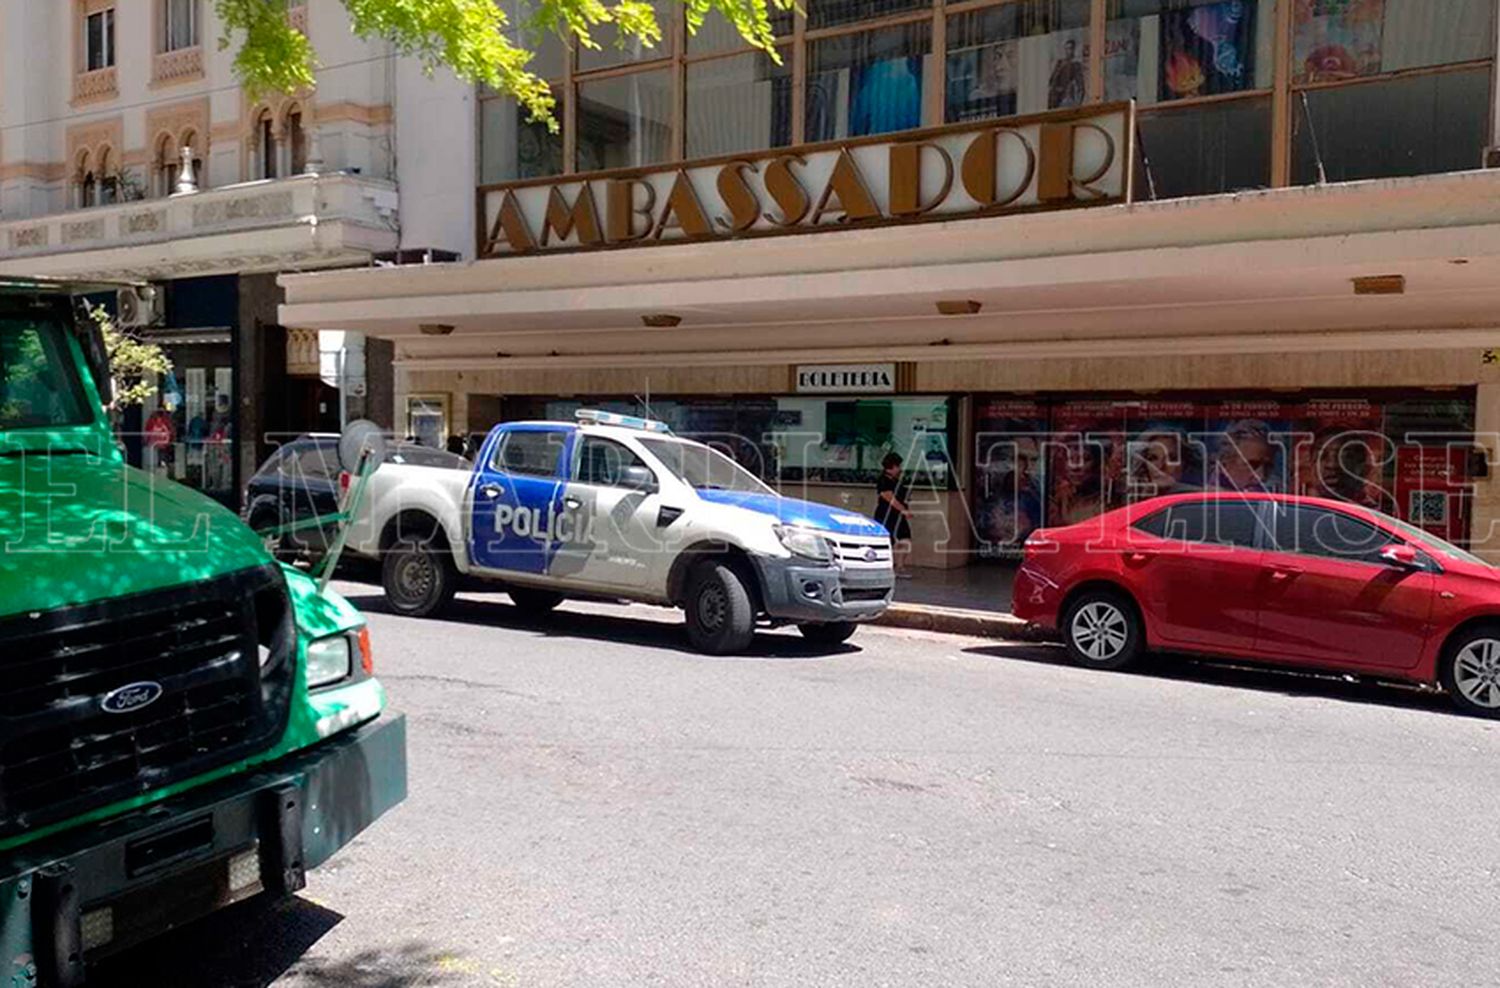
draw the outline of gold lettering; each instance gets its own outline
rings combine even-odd
[[[1037,185],[1038,199],[1044,203],[1072,200],[1073,194],[1073,161],[1074,141],[1072,124],[1045,124],[1040,127],[1040,163]]]
[[[772,160],[767,166],[764,180],[768,193],[782,212],[782,217],[778,218],[767,212],[766,219],[776,227],[795,227],[806,217],[811,205],[810,199],[806,191],[791,169],[791,164],[806,165],[805,159],[797,155],[785,155]]]
[[[527,252],[536,249],[536,243],[513,191],[508,189],[503,194],[500,206],[489,234],[485,249],[487,255],[495,254],[502,235],[513,253]]]
[[[556,185],[551,189],[541,234],[541,246],[548,245],[551,234],[555,233],[558,239],[564,242],[576,228],[580,245],[596,246],[604,242],[596,205],[590,184],[585,181],[571,208],[567,203],[560,188]]]
[[[655,189],[650,183],[639,179],[610,180],[607,191],[607,208],[608,240],[612,243],[622,243],[641,240],[650,235],[657,197]],[[645,203],[637,206],[635,196],[636,187],[644,188],[647,194]],[[647,221],[646,229],[636,232],[636,217],[644,217]]]
[[[842,214],[841,222],[853,222],[881,218],[881,212],[865,183],[852,156],[847,149],[842,149],[839,154],[828,182],[811,217],[811,224],[818,225],[826,213],[833,211]]]
[[[713,231],[700,201],[686,171],[679,169],[666,200],[666,204],[653,233],[654,239],[660,240],[669,226],[669,222],[675,213],[677,224],[686,236],[692,238],[710,236]]]
[[[1029,187],[1036,172],[1036,154],[1029,142],[1017,131],[1007,128],[998,128],[984,131],[977,135],[965,152],[961,164],[961,182],[966,192],[983,207],[1001,207],[1009,205],[1019,199]],[[1018,142],[1025,157],[1026,166],[1022,179],[1014,189],[1002,195],[999,187],[999,141],[1007,136]]]
[[[952,158],[946,150],[937,145],[923,142],[892,145],[889,156],[890,186],[890,211],[893,216],[921,216],[940,206],[951,190],[955,173]],[[926,148],[936,151],[946,171],[940,191],[927,204],[921,201],[921,174],[923,152]]]
[[[1092,186],[1105,176],[1114,164],[1117,156],[1116,144],[1112,135],[1102,127],[1093,123],[1080,123],[1074,125],[1074,130],[1085,129],[1097,132],[1105,140],[1106,153],[1100,166],[1092,173],[1082,177],[1074,176],[1072,180],[1075,188],[1093,198],[1107,198],[1110,194],[1105,190],[1097,189]]]
[[[759,169],[753,162],[739,161],[727,165],[719,172],[716,184],[720,198],[729,211],[729,218],[717,217],[717,223],[735,233],[742,233],[751,229],[760,218],[760,205],[744,174],[745,169],[758,173]]]

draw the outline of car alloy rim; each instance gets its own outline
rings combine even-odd
[[[703,588],[698,597],[697,608],[699,623],[707,630],[716,630],[723,624],[727,607],[727,597],[721,586],[709,585]]]
[[[1085,656],[1096,661],[1105,661],[1120,655],[1128,640],[1128,622],[1123,612],[1113,604],[1101,601],[1084,604],[1076,613],[1071,623],[1071,633],[1074,643]]]
[[[420,600],[425,598],[432,586],[433,570],[430,560],[423,554],[412,554],[405,559],[398,573],[398,584],[403,594],[410,599]]]
[[[1478,706],[1490,709],[1500,708],[1500,641],[1493,639],[1477,639],[1467,644],[1454,659],[1454,677],[1456,686],[1465,699]]]

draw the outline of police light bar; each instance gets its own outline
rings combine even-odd
[[[580,409],[575,412],[575,419],[582,423],[627,428],[664,434],[671,434],[671,429],[666,423],[633,416],[624,415],[595,409]]]

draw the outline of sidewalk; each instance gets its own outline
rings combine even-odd
[[[1006,563],[982,563],[949,570],[913,569],[913,579],[898,581],[893,605],[878,622],[882,625],[973,636],[1024,640],[1033,637],[1026,625],[1010,613],[1012,585],[1016,564]]]

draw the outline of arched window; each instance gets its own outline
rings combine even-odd
[[[285,131],[290,145],[290,175],[299,175],[305,173],[307,166],[307,137],[303,125],[303,117],[300,108],[295,108],[287,115]]]
[[[262,179],[278,178],[280,150],[273,116],[268,109],[262,111],[256,118],[253,141],[255,160],[255,177]]]
[[[180,164],[176,143],[169,134],[162,134],[157,141],[154,154],[153,171],[155,188],[153,194],[161,198],[174,193]]]
[[[77,195],[77,208],[88,208],[96,204],[97,188],[90,153],[85,151],[79,155],[76,173]]]
[[[97,204],[104,205],[112,204],[118,200],[119,182],[118,168],[108,146],[99,153],[97,169],[97,180],[98,184],[97,199]]]

